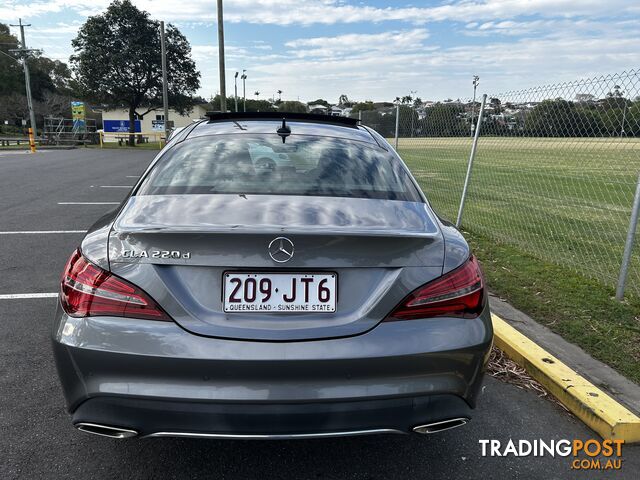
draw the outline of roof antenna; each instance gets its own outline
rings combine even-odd
[[[282,126],[277,129],[277,133],[282,139],[283,143],[285,143],[286,139],[291,133],[291,129],[286,124],[286,120],[284,117],[282,120]]]

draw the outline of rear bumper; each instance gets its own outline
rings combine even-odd
[[[471,409],[465,401],[455,395],[433,395],[428,396],[342,402],[276,404],[270,403],[253,404],[231,403],[185,402],[173,400],[153,400],[111,397],[98,397],[87,400],[76,409],[72,416],[73,425],[85,423],[121,427],[133,430],[141,436],[161,437],[166,436],[257,439],[264,438],[296,438],[353,435],[369,433],[408,433],[413,427],[452,418],[471,418]]]
[[[58,308],[53,335],[54,356],[73,423],[94,423],[133,429],[141,435],[167,434],[215,434],[219,436],[255,436],[280,437],[349,432],[392,431],[409,432],[415,426],[455,417],[469,418],[479,390],[492,339],[489,308],[480,317],[472,320],[446,318],[383,323],[367,333],[352,337],[304,342],[252,342],[201,337],[187,332],[174,323],[104,317],[77,319],[69,317]]]

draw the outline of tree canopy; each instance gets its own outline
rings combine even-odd
[[[160,108],[162,104],[162,80],[160,22],[151,19],[148,12],[140,10],[128,0],[114,0],[104,13],[88,18],[72,43],[75,52],[71,59],[72,68],[78,80],[81,91],[85,97],[112,106],[125,106],[129,109],[130,133],[134,133],[136,116],[142,116],[152,110]],[[168,101],[170,106],[180,112],[187,111],[193,104],[193,95],[200,86],[200,75],[191,56],[191,48],[185,36],[175,26],[168,24],[166,30]]]
[[[276,107],[268,100],[260,100],[248,98],[246,100],[246,112],[258,112],[276,111]],[[208,108],[212,111],[219,111],[220,107],[220,95],[218,94],[210,98],[210,99]],[[226,104],[229,111],[235,111],[235,96],[228,96]],[[242,113],[243,109],[243,98],[239,96],[238,99],[238,111]]]
[[[375,110],[376,108],[373,102],[373,101],[368,100],[363,102],[358,102],[354,104],[352,110],[352,114],[358,113],[360,111],[366,111]]]
[[[42,125],[42,118],[47,115],[60,116],[70,116],[70,98],[75,96],[75,84],[67,64],[58,60],[53,60],[35,52],[27,59],[30,71],[30,83],[37,123]],[[9,125],[0,127],[4,131],[18,132],[22,128],[15,126],[20,124],[20,120],[28,117],[26,94],[23,66],[18,57],[11,51],[20,47],[18,38],[11,33],[8,25],[0,23],[0,119],[10,121]]]
[[[332,106],[331,105],[327,100],[320,98],[319,99],[312,101],[308,102],[308,105],[322,105],[328,108]]]
[[[21,66],[13,57],[8,50],[18,48],[18,41],[16,37],[10,34],[10,30],[8,25],[0,23],[0,95],[6,95],[19,92],[20,91],[24,92],[24,79]]]
[[[278,109],[283,112],[306,113],[308,110],[307,105],[301,102],[297,101],[282,101],[279,105]]]

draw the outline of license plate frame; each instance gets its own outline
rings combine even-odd
[[[297,314],[308,313],[333,313],[337,312],[338,296],[338,273],[333,271],[224,271],[222,275],[222,305],[224,313],[245,313],[249,314],[258,313]],[[308,290],[309,296],[306,301],[285,302],[284,298],[286,294],[291,299],[292,279],[296,277],[296,298],[298,292],[304,294],[304,283],[299,279],[312,277]],[[260,301],[265,294],[260,291],[260,280],[266,278],[270,280],[272,289],[271,296],[280,296],[281,302],[270,299],[266,302]],[[254,277],[256,290],[255,300],[248,302],[243,301],[245,293],[245,281]],[[242,297],[240,302],[231,302],[230,298],[234,292],[230,291],[232,279],[242,278],[242,282],[239,287],[243,292],[238,292]],[[325,287],[330,293],[328,302],[320,302],[319,285],[321,281],[326,279],[328,283]],[[289,285],[289,290],[285,292],[281,290],[285,285]],[[316,295],[312,298],[311,291],[315,291]]]

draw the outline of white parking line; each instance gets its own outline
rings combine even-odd
[[[11,235],[32,234],[67,234],[86,233],[86,230],[49,230],[45,231],[0,231],[0,235]]]
[[[129,188],[127,189],[133,188],[133,185],[101,185],[100,188]]]
[[[44,298],[54,298],[58,296],[58,293],[28,293],[24,294],[0,294],[0,300],[21,299]]]
[[[58,205],[118,205],[121,203],[119,202],[58,202]]]
[[[140,175],[127,175],[126,178],[140,178]]]

